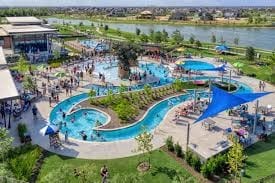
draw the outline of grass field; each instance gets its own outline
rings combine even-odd
[[[123,183],[134,182],[135,178],[139,177],[137,182],[141,182],[160,183],[168,183],[173,181],[173,180],[177,182],[177,179],[182,178],[188,182],[198,182],[193,176],[184,169],[177,162],[164,152],[159,150],[153,152],[151,156],[151,161],[152,167],[149,172],[143,173],[139,173],[137,170],[137,165],[141,157],[142,156],[137,156],[126,158],[110,160],[89,160],[79,159],[64,157],[53,154],[51,154],[46,158],[41,170],[41,172],[38,178],[38,182],[51,182],[49,177],[54,177],[59,171],[61,166],[70,167],[76,168],[87,165],[89,170],[92,174],[92,178],[91,182],[95,183],[101,181],[100,173],[100,169],[104,164],[109,168],[110,178],[111,182],[116,182],[114,179],[116,178],[117,182]],[[61,171],[59,176],[56,177],[56,182],[80,182],[82,181],[75,177],[73,171],[68,173]]]
[[[248,183],[259,179],[275,173],[275,134],[274,134],[272,135],[271,135],[268,142],[259,142],[250,147],[245,150],[247,157],[248,155],[246,170],[246,175],[243,179],[243,182],[247,182]]]

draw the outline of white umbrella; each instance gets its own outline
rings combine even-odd
[[[56,125],[50,124],[46,126],[41,129],[40,128],[40,132],[43,136],[50,135],[56,133],[59,129]]]

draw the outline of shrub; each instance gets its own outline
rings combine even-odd
[[[227,158],[226,154],[222,155],[219,155],[215,157],[210,158],[209,160],[204,163],[201,167],[201,172],[203,175],[203,176],[208,178],[214,175],[214,174],[218,174],[216,175],[223,173],[223,172],[227,167]]]
[[[183,153],[182,148],[179,144],[178,141],[174,146],[174,147],[177,157],[183,157]]]
[[[169,151],[174,152],[175,148],[174,150],[174,145],[172,136],[169,136],[166,140],[166,147],[167,147]]]
[[[199,172],[201,168],[201,163],[200,159],[197,155],[193,154],[191,160],[191,165],[195,170]]]
[[[18,134],[20,138],[21,142],[23,142],[24,137],[24,133],[28,132],[27,131],[27,129],[26,124],[22,123],[19,123],[17,127],[18,130]]]
[[[193,153],[189,150],[187,150],[185,154],[185,159],[188,164],[191,165]]]
[[[14,176],[18,179],[26,181],[29,180],[30,177],[34,166],[41,153],[41,148],[40,148],[36,146],[28,145],[26,145],[19,148],[15,148],[11,153],[12,153],[11,157],[8,163],[11,171],[13,172]]]
[[[61,66],[61,63],[59,62],[53,62],[55,63],[51,63],[50,66],[50,67],[55,68],[57,68]]]

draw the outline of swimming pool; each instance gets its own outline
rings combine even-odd
[[[80,109],[66,116],[64,121],[66,121],[66,125],[63,124],[61,128],[60,128],[62,133],[68,132],[68,136],[77,139],[82,139],[82,137],[79,132],[82,131],[86,131],[84,132],[91,131],[93,130],[91,129],[97,126],[102,125],[106,123],[108,118],[107,115],[106,115],[100,111],[98,111],[94,109]],[[74,121],[71,120],[74,119]]]
[[[146,128],[150,131],[154,130],[161,122],[164,117],[169,110],[168,101],[172,101],[174,105],[176,105],[182,102],[187,100],[191,95],[185,94],[178,97],[174,97],[170,99],[165,100],[157,104],[152,108],[148,112],[142,120],[135,124],[121,129],[105,131],[99,130],[100,138],[95,138],[91,139],[91,134],[95,135],[95,131],[91,129],[95,126],[95,121],[98,120],[102,123],[106,122],[106,115],[97,111],[94,111],[89,115],[94,117],[92,117],[91,122],[87,122],[83,115],[83,111],[81,109],[79,113],[75,113],[76,124],[70,124],[70,116],[69,114],[65,120],[68,127],[60,130],[63,134],[67,129],[70,137],[81,140],[82,138],[79,133],[80,131],[85,129],[86,133],[88,136],[88,141],[112,141],[123,140],[133,138],[139,134],[142,126],[146,126]],[[73,106],[84,100],[88,99],[88,95],[85,93],[84,93],[71,97],[57,104],[53,109],[50,114],[49,119],[50,122],[58,125],[61,120],[62,122],[62,113],[60,113],[60,109],[67,113],[71,110]],[[140,62],[140,68],[147,71],[147,72],[151,71],[151,73],[160,78],[160,82],[154,83],[149,84],[154,87],[162,86],[171,83],[174,79],[169,74],[168,69],[164,67],[157,64],[153,63]],[[119,87],[117,86],[106,87],[98,85],[92,84],[87,86],[87,87],[96,91],[98,96],[106,95],[109,90],[113,90],[114,93],[118,93]],[[252,92],[251,88],[245,84],[231,79],[231,82],[238,85],[237,93]],[[218,77],[197,76],[191,79],[194,80],[201,80],[218,79]],[[144,85],[136,85],[131,87],[132,90],[137,90],[142,89]],[[207,93],[201,93],[201,98],[207,97]],[[185,81],[189,78],[182,78],[183,81]],[[224,78],[224,80],[228,80],[228,78]],[[116,71],[112,71],[117,73],[117,67]],[[108,64],[104,65],[107,66]]]
[[[181,66],[184,67],[185,70],[199,70],[212,69],[216,67],[214,65],[203,61],[193,60],[185,60],[183,65]]]
[[[81,40],[80,43],[86,47],[94,49],[97,51],[105,51],[109,49],[109,46],[106,44],[102,42],[90,39],[88,40]]]

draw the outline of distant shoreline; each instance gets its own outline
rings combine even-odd
[[[99,23],[114,23],[120,24],[118,23],[129,24],[153,24],[166,25],[185,26],[203,26],[208,27],[206,26],[223,27],[227,27],[254,28],[275,28],[275,25],[271,24],[234,24],[232,23],[228,24],[224,24],[213,22],[201,23],[203,22],[196,23],[188,21],[187,22],[179,21],[169,21],[149,20],[115,20],[101,19],[93,17],[93,18],[74,17],[62,16],[58,15],[56,16],[48,16],[45,18],[53,18],[66,19],[85,20],[91,21]]]

